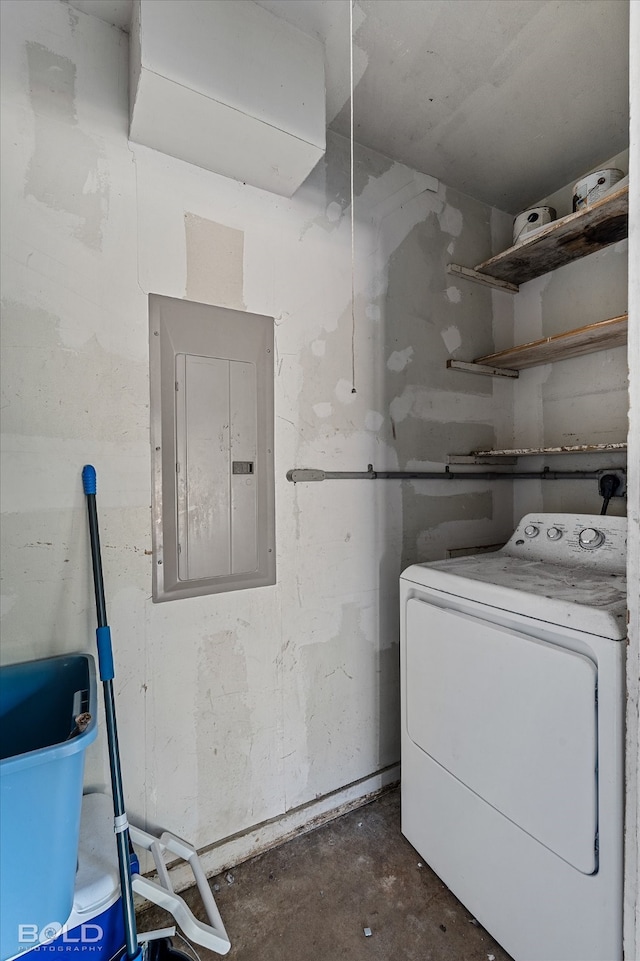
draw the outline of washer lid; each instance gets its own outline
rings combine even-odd
[[[519,558],[500,551],[493,554],[485,554],[410,566],[402,575],[403,580],[418,585],[432,588],[494,607],[586,633],[616,640],[626,638],[626,579],[623,574],[606,572],[582,567],[554,564],[546,560]]]

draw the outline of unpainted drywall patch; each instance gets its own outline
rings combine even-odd
[[[462,342],[462,338],[459,329],[455,326],[451,325],[441,332],[441,336],[449,353],[451,354],[461,346]]]
[[[431,529],[445,523],[475,520],[491,519],[493,515],[493,503],[491,491],[440,496],[429,495],[425,485],[422,485],[421,493],[416,495],[415,507],[421,527]],[[405,511],[408,505],[405,501]]]
[[[298,377],[300,386],[297,404],[298,439],[305,444],[314,438],[340,435],[345,436],[363,428],[365,415],[370,403],[363,392],[352,393],[351,368],[351,304],[337,316],[333,329],[329,330],[327,325],[331,322],[331,314],[327,314],[323,336],[302,346],[295,360],[295,366],[286,365],[281,376],[286,377],[291,391],[291,377]],[[357,330],[362,330],[363,307],[356,297],[355,312]],[[322,405],[331,403],[331,420],[322,414],[328,409]],[[356,360],[361,355],[356,349]],[[286,357],[287,363],[294,358]]]
[[[243,298],[244,232],[235,228],[206,219],[187,211],[185,215],[186,252],[187,272],[186,296],[189,300],[243,310],[247,310]]]
[[[459,209],[455,208],[448,203],[442,211],[437,214],[442,231],[452,236],[457,237],[461,234],[463,227],[463,217],[462,213]]]
[[[397,372],[404,370],[411,361],[414,353],[414,349],[410,346],[401,351],[394,351],[387,360],[387,368],[392,371]]]
[[[363,621],[363,611],[357,603],[347,602],[342,605],[340,624],[335,637],[304,645],[300,652],[298,672],[304,688],[306,723],[307,755],[310,761],[307,786],[310,793],[327,790],[327,774],[359,757],[363,749],[362,734],[373,723],[380,732],[384,731],[385,751],[392,751],[391,758],[380,755],[381,766],[397,758],[398,707],[394,684],[397,679],[397,648],[388,656],[378,650]],[[396,664],[390,677],[378,673],[383,664]]]
[[[373,410],[368,410],[365,416],[365,429],[376,432],[382,428],[385,418],[381,413]]]
[[[142,444],[148,430],[148,369],[146,364],[106,352],[93,335],[76,351],[63,345],[60,336],[61,318],[40,309],[6,299],[2,303],[3,338],[2,361],[2,386],[3,430],[18,435],[75,439],[100,437],[102,441],[128,442],[138,439]]]
[[[55,653],[60,654],[73,649],[73,639],[78,637],[77,603],[81,603],[79,595],[85,583],[79,564],[80,523],[75,521],[80,511],[62,510],[39,510],[39,504],[31,504],[31,510],[11,512],[14,505],[10,490],[4,490],[2,524],[3,562],[2,651],[3,659],[17,661],[36,656],[33,652],[44,634],[44,644],[51,644],[51,638],[55,638]],[[12,470],[4,487],[20,482],[18,471]],[[34,584],[37,584],[37,604],[34,604]],[[42,610],[48,612],[43,626]],[[6,597],[11,598],[11,605],[5,606]],[[105,566],[109,569],[104,544]],[[104,517],[101,511],[101,521],[104,530]]]
[[[449,286],[446,290],[446,295],[448,300],[452,303],[460,303],[462,299],[462,295],[460,290],[454,286]]]
[[[75,105],[76,66],[70,59],[55,54],[40,44],[31,42],[26,44],[30,100],[34,115],[35,128],[34,149],[28,168],[25,186],[25,197],[32,197],[55,211],[67,213],[71,218],[71,233],[89,248],[101,249],[105,222],[108,215],[110,190],[104,153],[100,145],[79,128]]]
[[[326,152],[324,158],[319,162],[306,180],[301,190],[301,197],[308,193],[324,196],[327,202],[323,213],[305,222],[299,236],[300,241],[313,227],[318,227],[328,233],[341,229],[350,206],[350,154],[349,141],[342,136],[327,129]],[[354,171],[354,195],[357,200],[367,189],[374,182],[394,167],[395,162],[379,154],[356,145],[356,151]]]
[[[246,656],[235,631],[223,630],[202,638],[198,646],[197,661],[197,700],[193,707],[196,737],[195,756],[197,760],[198,789],[204,796],[201,802],[204,806],[213,792],[217,795],[216,812],[220,822],[219,829],[222,833],[236,829],[239,809],[251,780],[251,750],[253,743],[253,703],[249,693],[249,683]],[[217,789],[222,782],[226,785],[222,792]]]
[[[406,482],[403,486],[403,525],[407,535],[403,544],[402,563],[403,567],[413,563],[434,559],[434,549],[440,551],[438,529],[443,525],[485,521],[491,521],[493,517],[493,497],[490,491],[474,492],[438,496],[431,493],[428,484],[414,485]],[[414,532],[412,536],[408,532]]]
[[[340,204],[336,201],[331,201],[328,205],[326,209],[326,217],[329,222],[333,223],[337,221],[341,218],[342,214],[342,208]]]
[[[408,417],[413,417],[427,421],[436,421],[445,423],[456,421],[474,423],[484,422],[488,423],[492,422],[493,403],[492,396],[463,394],[452,391],[430,389],[420,384],[408,384],[400,395],[395,397],[390,404],[390,412],[396,424]]]
[[[445,463],[449,454],[464,454],[475,449],[489,449],[496,446],[496,431],[491,423],[471,423],[467,421],[453,420],[447,423],[428,421],[412,417],[400,423],[393,422],[399,464],[420,462]]]
[[[317,417],[321,418],[325,418],[331,416],[333,409],[331,403],[326,402],[322,402],[314,405],[313,410]]]
[[[26,51],[29,80],[29,95],[32,107],[36,113],[66,123],[77,124],[75,101],[76,65],[70,60],[56,54],[42,45],[34,42],[27,42]]]
[[[67,499],[63,502],[59,493],[65,485],[78,491],[82,461],[80,455],[60,463],[51,462],[35,468],[44,485],[51,485],[40,501],[34,500],[24,510],[10,488],[4,491],[5,506],[11,509],[2,516],[2,536],[5,573],[3,591],[16,599],[13,608],[2,608],[2,653],[5,660],[23,660],[51,650],[61,654],[75,649],[88,624],[86,613],[89,584],[86,572],[86,529],[80,505],[74,510]],[[147,596],[150,574],[148,508],[126,508],[103,505],[100,510],[100,520],[103,536],[102,551],[105,579],[109,585],[111,616],[118,623],[118,611],[131,610],[131,596]],[[21,484],[36,490],[32,478],[20,478],[20,468],[25,462],[21,458],[9,473],[12,477],[4,488]],[[37,603],[34,605],[34,585],[37,585]],[[31,450],[41,450],[36,441]],[[30,463],[37,465],[35,453]]]

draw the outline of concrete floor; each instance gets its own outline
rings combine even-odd
[[[226,957],[233,961],[432,961],[506,961],[512,960],[450,892],[400,833],[400,791],[396,789],[320,828],[242,864],[210,881],[232,946]],[[150,930],[170,923],[170,916],[155,907],[139,915],[139,930]],[[201,961],[213,961],[220,956],[196,946]],[[176,936],[173,947],[189,951]],[[198,914],[190,892],[185,898]],[[371,929],[371,936],[365,938],[364,929]]]

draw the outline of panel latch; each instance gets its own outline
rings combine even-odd
[[[237,461],[233,460],[232,463],[232,472],[234,475],[241,474],[254,474],[254,462],[250,461]]]

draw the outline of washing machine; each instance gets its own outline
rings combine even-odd
[[[401,578],[402,831],[417,851],[466,907],[516,961],[622,961],[624,670],[626,623],[626,519],[599,515],[538,513],[525,515],[505,547],[496,552],[410,566]]]

